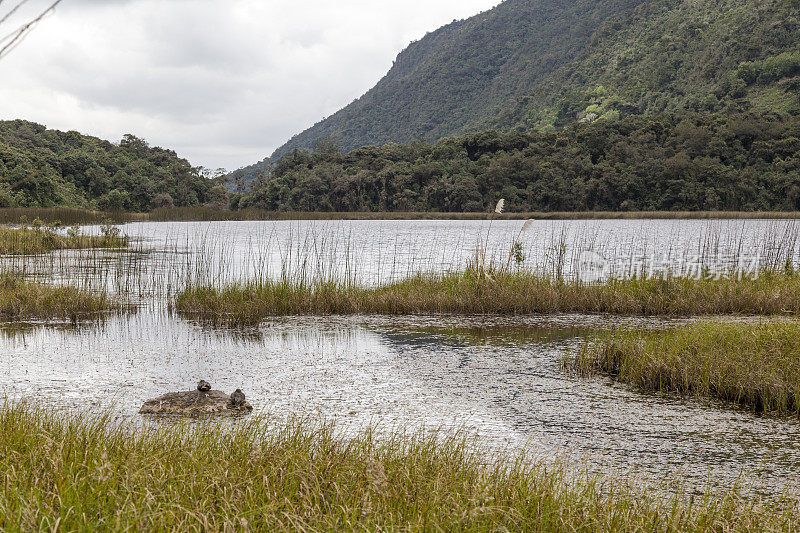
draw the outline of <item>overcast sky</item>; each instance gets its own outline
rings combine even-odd
[[[64,0],[55,13],[45,19],[12,53],[0,61],[0,119],[24,118],[61,130],[75,130],[118,142],[124,133],[133,133],[156,145],[174,149],[196,165],[233,169],[262,159],[292,136],[339,109],[371,88],[387,72],[397,54],[412,41],[455,19],[465,18],[497,5],[497,0]],[[47,0],[29,0],[25,12],[2,25],[0,35],[11,30],[36,8],[43,8]],[[17,0],[7,0],[0,5],[0,18]]]

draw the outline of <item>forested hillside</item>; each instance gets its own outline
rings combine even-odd
[[[294,138],[275,152],[273,161],[294,148],[312,148],[320,138],[334,137],[345,152],[358,147],[392,142],[409,143],[421,138],[431,142],[447,136],[495,128],[502,132],[550,131],[578,121],[615,120],[631,115],[696,112],[744,113],[749,111],[797,114],[800,110],[800,0],[507,0],[496,8],[472,18],[447,25],[412,44],[400,54],[389,72],[373,89],[347,107]],[[253,177],[261,168],[246,168],[244,174]]]
[[[768,114],[728,115],[697,114],[687,115],[662,114],[576,124],[551,133],[476,133],[444,139],[432,145],[422,142],[363,147],[344,155],[325,142],[315,152],[294,150],[279,160],[270,177],[262,179],[250,193],[239,200],[239,206],[275,210],[322,211],[431,211],[454,212],[491,210],[499,198],[505,198],[510,211],[741,210],[749,211],[800,210],[800,116]]]
[[[146,211],[156,207],[177,206],[192,206],[216,202],[222,207],[226,207],[225,191],[203,176],[184,159],[178,157],[174,151],[151,147],[143,140],[127,134],[118,145],[72,131],[64,132],[48,129],[44,126],[22,120],[0,121],[0,207],[40,207],[61,206],[91,208],[106,210]]]

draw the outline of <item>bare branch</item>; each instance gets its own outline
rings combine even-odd
[[[4,22],[12,16],[13,16],[16,11],[30,0],[21,0],[18,4],[11,9],[8,13],[1,18],[0,19],[0,24],[4,23]],[[3,1],[1,0],[0,0],[1,3]]]
[[[0,39],[0,60],[25,38],[31,29],[46,16],[53,11],[62,0],[55,0],[52,4],[43,11],[34,19],[24,24],[18,28]],[[24,4],[29,0],[21,0],[16,6],[0,20],[0,23],[4,22]]]

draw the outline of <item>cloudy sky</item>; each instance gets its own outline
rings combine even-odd
[[[196,165],[233,169],[262,159],[292,136],[352,101],[374,85],[388,70],[397,54],[411,42],[451,20],[465,18],[495,6],[500,0],[64,0],[55,13],[49,16],[11,53],[0,60],[0,119],[25,118],[63,131],[72,129],[118,142],[124,133],[134,133],[155,145],[172,148]],[[21,11],[0,27],[0,35],[10,32],[49,0],[29,0]],[[0,0],[0,17],[20,0]]]

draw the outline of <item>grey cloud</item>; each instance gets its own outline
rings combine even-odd
[[[288,138],[342,107],[371,87],[389,68],[394,57],[408,42],[447,22],[492,7],[498,0],[388,0],[381,2],[362,0],[229,0],[64,0],[55,15],[46,19],[17,51],[0,63],[0,118],[26,118],[64,129],[74,129],[116,140],[127,131],[146,138],[153,144],[173,148],[196,164],[233,168],[260,160]]]

